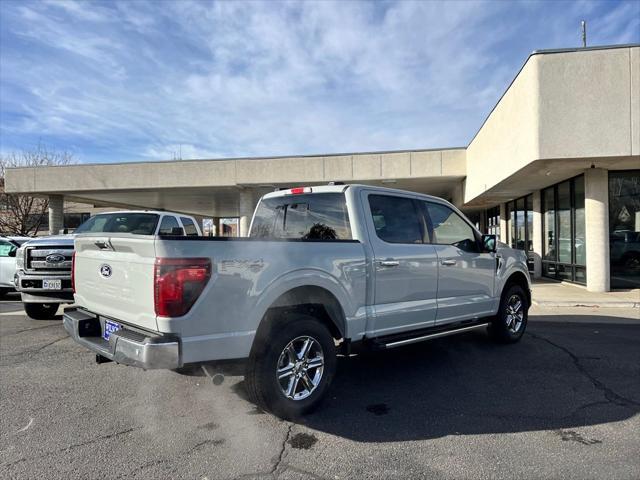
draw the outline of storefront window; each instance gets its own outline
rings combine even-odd
[[[528,212],[526,218],[526,234],[527,242],[526,251],[533,251],[533,200],[531,195],[528,195],[525,199],[525,210]]]
[[[555,245],[556,241],[555,230],[555,202],[554,189],[550,188],[542,191],[543,209],[543,223],[544,243],[543,260],[556,261],[556,252]]]
[[[586,255],[585,218],[585,213],[584,206],[585,202],[584,183],[584,177],[581,176],[575,179],[574,186],[574,196],[575,200],[574,215],[575,237],[574,243],[575,247],[575,265],[586,265]],[[580,281],[580,283],[586,283],[586,279]],[[578,277],[578,270],[576,270],[576,274]]]
[[[565,182],[557,185],[557,194],[558,202],[557,206],[558,226],[558,261],[562,263],[572,263],[572,259],[571,220],[571,203],[570,182]]]
[[[500,237],[500,207],[495,207],[487,210],[485,215],[486,221],[485,227],[483,231],[488,234],[492,234]]]
[[[584,284],[586,283],[585,252],[584,180],[583,175],[548,188],[542,191],[543,229],[543,264],[542,272],[544,276]]]
[[[532,235],[533,237],[532,224],[533,215],[532,208],[532,196],[530,195],[515,200],[506,204],[508,215],[509,228],[508,228],[510,244],[512,247],[529,252],[533,250],[532,245]],[[529,269],[533,271],[533,260],[531,257],[528,262]]]
[[[633,171],[609,172],[609,219],[611,288],[640,288],[640,170]]]

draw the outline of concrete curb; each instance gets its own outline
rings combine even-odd
[[[613,308],[636,308],[640,309],[640,302],[618,301],[592,302],[568,301],[542,301],[532,300],[533,305],[541,307],[552,307],[556,308],[567,307],[580,307]]]

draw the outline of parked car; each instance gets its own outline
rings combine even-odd
[[[89,232],[98,233],[112,232],[138,236],[170,235],[201,236],[201,230],[193,217],[177,213],[156,211],[118,211],[98,214],[89,218],[70,235],[53,236],[34,239],[23,245],[18,253],[18,268],[15,274],[15,285],[21,296],[27,315],[34,319],[48,319],[53,318],[61,304],[73,303],[73,292],[71,280],[72,259],[76,234]]]
[[[438,337],[486,328],[501,342],[517,342],[525,331],[530,300],[530,283],[525,253],[497,243],[494,235],[481,235],[459,210],[440,198],[397,190],[358,185],[334,185],[294,188],[267,194],[261,199],[254,214],[248,238],[133,237],[129,235],[94,233],[77,236],[74,274],[76,307],[64,310],[64,326],[74,340],[97,354],[100,361],[110,360],[136,367],[175,369],[186,364],[226,359],[246,359],[245,381],[250,398],[262,408],[284,418],[297,417],[315,408],[327,391],[336,368],[336,354],[363,349],[388,349]]]
[[[31,237],[13,236],[0,236],[0,299],[8,293],[15,291],[14,277],[16,272],[16,258],[17,252],[21,245],[31,239]]]

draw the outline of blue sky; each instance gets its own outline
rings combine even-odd
[[[517,2],[293,2],[115,1],[5,1],[0,2],[0,151],[4,153],[39,145],[71,152],[80,162],[103,162],[280,155],[466,146],[531,50],[580,46],[580,19],[588,21],[588,44],[597,45],[640,42],[640,1]]]

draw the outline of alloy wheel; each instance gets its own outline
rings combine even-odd
[[[300,336],[289,342],[280,355],[277,365],[277,381],[284,396],[292,400],[297,401],[307,398],[316,390],[322,379],[324,368],[324,354],[320,343],[311,336]]]
[[[505,311],[505,322],[509,332],[515,334],[520,330],[524,320],[524,306],[522,300],[519,295],[515,294],[508,299]]]

